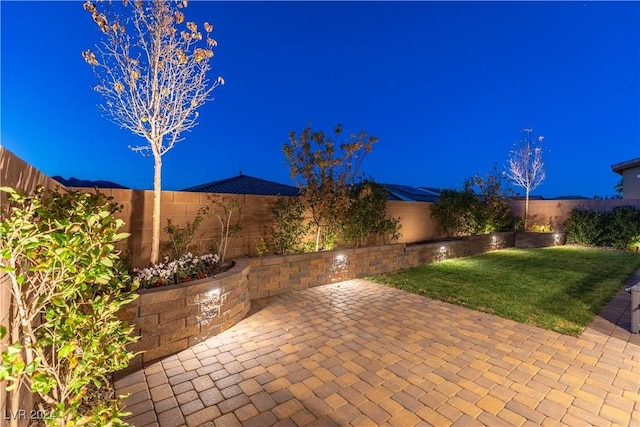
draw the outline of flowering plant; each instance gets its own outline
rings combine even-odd
[[[551,224],[547,223],[548,224],[539,224],[535,223],[531,226],[529,231],[536,232],[542,232],[540,233],[548,232],[552,232],[553,228]]]
[[[177,259],[171,261],[166,256],[164,262],[142,269],[134,269],[132,273],[133,278],[139,280],[140,284],[142,288],[150,288],[185,282],[212,276],[223,270],[220,264],[220,257],[216,254],[207,254],[199,256],[195,256],[189,252]]]

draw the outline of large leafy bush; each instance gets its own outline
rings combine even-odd
[[[486,234],[498,231],[514,230],[521,221],[512,213],[509,201],[504,193],[502,179],[495,168],[493,172],[483,176],[477,174],[465,181],[461,190],[442,190],[438,201],[431,206],[431,216],[438,220],[442,228],[449,237],[456,237],[477,234]]]
[[[626,249],[630,246],[640,244],[640,210],[631,206],[619,206],[608,212],[603,212],[591,210],[577,209],[572,210],[571,215],[564,224],[564,228],[567,235],[567,242],[581,244],[589,246],[610,247],[617,249]]]
[[[349,194],[351,201],[349,208],[345,213],[342,223],[343,238],[358,247],[367,245],[371,237],[377,235],[382,237],[384,241],[400,239],[401,235],[399,231],[401,225],[398,218],[386,218],[386,204],[388,197],[388,193],[384,186],[369,179],[351,187]]]
[[[604,229],[602,225],[604,222],[603,217],[605,213],[597,211],[593,211],[577,209],[573,209],[569,218],[565,221],[564,226],[568,243],[576,243],[591,246],[604,246]]]
[[[271,237],[270,241],[270,245],[277,254],[285,255],[290,253],[303,252],[309,246],[304,244],[304,240],[311,228],[311,223],[305,224],[305,208],[303,203],[298,197],[279,197],[271,207],[271,211],[274,222],[270,230]]]
[[[113,244],[129,235],[118,231],[124,223],[113,216],[120,208],[100,193],[90,194],[73,191],[61,193],[56,191],[46,193],[41,187],[33,196],[24,196],[11,189],[3,188],[10,201],[7,211],[0,213],[0,274],[9,275],[13,309],[10,325],[2,325],[2,330],[9,333],[9,347],[1,353],[0,380],[11,394],[8,408],[16,414],[19,407],[19,384],[28,384],[32,392],[39,396],[42,413],[48,414],[46,422],[52,425],[124,425],[117,400],[91,400],[91,388],[99,388],[107,382],[109,373],[126,367],[134,354],[126,349],[126,345],[135,341],[132,328],[119,320],[116,314],[121,307],[135,299],[134,288]]]
[[[438,201],[431,206],[431,216],[439,221],[440,225],[446,233],[448,237],[455,237],[471,235],[479,228],[476,215],[479,210],[480,199],[471,189],[467,188],[460,191],[456,190],[442,190]]]

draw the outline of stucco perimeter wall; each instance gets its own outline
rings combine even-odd
[[[222,209],[213,205],[207,193],[175,191],[163,191],[161,198],[161,215],[160,219],[161,235],[160,242],[169,242],[169,236],[164,229],[169,219],[177,226],[183,227],[188,223],[192,223],[201,208],[210,207],[210,214],[205,217],[194,237],[192,251],[196,253],[217,252],[216,245],[220,238],[220,221],[214,214],[219,213],[224,218]],[[125,225],[122,231],[132,233],[126,244],[126,252],[134,267],[144,267],[149,265],[151,249],[152,231],[153,191],[147,190],[100,189],[104,194],[113,197],[114,201],[122,205],[122,210],[117,216],[125,221]],[[235,200],[242,205],[242,210],[232,214],[231,225],[238,223],[243,226],[242,230],[230,240],[226,256],[228,260],[254,254],[261,237],[267,237],[272,220],[270,208],[277,198],[276,196],[242,195],[214,195],[224,202]],[[169,249],[161,247],[161,254],[167,254]],[[83,191],[94,191],[90,189],[77,188]]]
[[[431,209],[432,203],[424,202],[388,201],[386,207],[387,217],[400,219],[401,226],[400,231],[402,235],[398,241],[393,243],[413,243],[444,238],[446,235],[442,230],[437,220],[431,217]]]
[[[127,253],[134,267],[148,266],[151,249],[153,192],[146,190],[100,189],[104,194],[113,197],[114,201],[122,205],[122,210],[117,216],[126,223],[122,231],[132,233],[126,244]],[[271,209],[278,197],[274,196],[218,194],[214,196],[226,201],[235,200],[243,206],[240,215],[233,214],[231,224],[240,223],[243,227],[239,234],[231,239],[227,251],[227,259],[255,255],[261,237],[268,242],[273,221]],[[387,216],[400,219],[402,236],[396,243],[409,243],[435,239],[444,237],[437,223],[430,215],[430,203],[389,201],[387,205]],[[192,222],[200,209],[209,206],[212,213],[223,213],[221,209],[212,204],[207,193],[175,191],[163,191],[161,199],[161,242],[168,242],[169,237],[164,229],[169,218],[174,224],[182,227]],[[220,221],[215,215],[207,215],[195,235],[193,252],[217,252],[215,244],[220,240]],[[94,191],[86,188],[76,188],[82,191]],[[383,244],[382,238],[372,243]]]
[[[609,211],[618,206],[633,206],[640,209],[640,200],[636,199],[589,199],[587,200],[531,200],[529,203],[529,214],[528,223],[531,225],[535,223],[540,224],[551,224],[554,230],[563,230],[564,223],[569,217],[571,212],[574,208],[578,208],[588,210]],[[513,212],[521,217],[524,217],[525,201],[513,201],[512,206]]]
[[[113,197],[116,202],[122,204],[123,210],[118,216],[126,222],[123,230],[131,233],[126,249],[134,267],[148,266],[151,249],[152,215],[153,192],[140,190],[99,189],[104,193]],[[239,234],[231,239],[227,252],[227,259],[256,255],[256,249],[262,237],[268,242],[273,221],[271,207],[278,197],[274,196],[220,194],[215,196],[227,201],[234,199],[243,206],[239,217],[236,212],[232,218],[232,224],[239,222],[243,227]],[[391,243],[412,243],[440,239],[446,237],[437,221],[431,217],[431,203],[419,202],[389,201],[387,205],[387,216],[400,219],[402,235],[399,240]],[[610,200],[538,200],[530,201],[529,214],[529,223],[551,224],[555,230],[562,230],[564,223],[574,208],[601,210],[611,210],[614,206],[630,205],[640,208],[640,200],[608,199]],[[169,218],[175,225],[184,226],[188,222],[192,222],[200,209],[207,206],[211,207],[212,212],[223,213],[220,209],[213,206],[209,198],[210,194],[194,192],[163,191],[161,213],[161,241],[166,242],[170,239],[164,229]],[[220,223],[217,217],[210,215],[205,218],[194,238],[193,252],[216,252],[216,244],[219,240]],[[514,213],[524,216],[524,201],[513,201],[512,205]],[[379,237],[373,244],[389,244]],[[83,191],[94,191],[91,189],[79,189]]]
[[[34,191],[39,184],[47,188],[54,188],[58,187],[65,188],[61,184],[27,163],[5,148],[0,145],[0,187],[11,187],[19,190],[25,193],[30,193]],[[0,195],[0,199],[3,207],[6,202],[4,195]]]
[[[472,236],[464,239],[415,245],[397,244],[282,256],[269,256],[250,259],[249,286],[249,299],[260,298],[361,277],[389,272],[405,268],[413,267],[439,260],[473,255],[514,246],[515,240],[513,232],[477,236]]]

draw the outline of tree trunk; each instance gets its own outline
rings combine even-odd
[[[152,225],[152,244],[150,262],[152,264],[157,264],[159,258],[160,236],[160,224],[161,202],[161,178],[162,160],[160,155],[154,154],[154,175],[153,202]]]
[[[18,343],[22,345],[22,357],[26,365],[31,363],[34,359],[33,354],[31,336],[29,333],[29,324],[31,320],[24,307],[21,288],[17,281],[16,276],[8,274],[12,291],[10,299],[12,307],[11,314],[9,318],[10,332],[10,342],[14,343]],[[32,408],[32,399],[24,400],[29,397],[30,391],[27,386],[26,375],[19,375],[20,380],[16,388],[9,393],[10,398],[8,411],[4,411],[1,415],[2,419],[6,419],[8,414],[10,420],[9,427],[17,427],[21,425],[26,425],[22,418],[23,411],[29,412]],[[15,260],[12,260],[11,266],[15,268]]]
[[[315,247],[315,251],[317,252],[319,251],[320,235],[321,231],[321,227],[317,225],[316,228],[316,234]]]
[[[524,229],[526,232],[528,225],[528,219],[529,199],[529,191],[530,190],[526,189],[525,202],[524,225]]]

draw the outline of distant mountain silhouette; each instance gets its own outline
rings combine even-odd
[[[95,188],[93,187],[104,188],[129,189],[128,188],[119,184],[110,181],[100,180],[83,180],[73,177],[66,179],[60,176],[53,176],[52,178],[60,183],[65,186],[72,187],[82,187]]]

